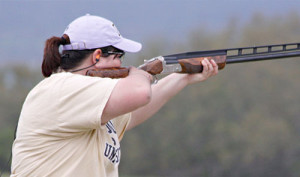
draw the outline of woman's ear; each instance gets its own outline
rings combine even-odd
[[[93,62],[92,60],[93,64],[99,62],[100,60],[100,56],[101,58],[102,53],[101,49],[96,49],[93,53],[93,57],[92,58]]]

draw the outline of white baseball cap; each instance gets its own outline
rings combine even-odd
[[[114,24],[114,23],[104,18],[87,14],[87,15],[78,18],[69,24],[64,33],[68,35],[70,39],[71,44],[63,45],[63,50],[77,50],[94,49],[103,47],[112,46],[127,52],[137,52],[141,50],[142,46],[140,43],[122,37],[120,33]]]

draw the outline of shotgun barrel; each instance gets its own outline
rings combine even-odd
[[[249,62],[274,59],[279,59],[292,57],[296,57],[300,56],[300,43],[289,43],[287,44],[269,45],[250,47],[239,48],[235,48],[216,50],[204,51],[190,52],[178,54],[163,56],[167,64],[173,64],[178,63],[179,60],[183,59],[208,57],[221,56],[226,55],[226,64],[236,63]]]

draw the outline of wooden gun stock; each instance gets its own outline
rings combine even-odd
[[[97,69],[92,69],[87,71],[86,75],[91,76],[95,76],[105,78],[105,77],[114,78],[123,78],[128,76],[129,72],[129,68],[123,67],[119,68],[113,68]]]

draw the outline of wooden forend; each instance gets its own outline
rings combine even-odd
[[[221,56],[203,57],[193,58],[183,59],[179,59],[178,61],[182,68],[182,72],[180,73],[201,73],[203,69],[202,63],[200,62],[206,58],[209,60],[213,59],[217,64],[220,70],[224,68],[226,64],[226,55],[219,55]]]

